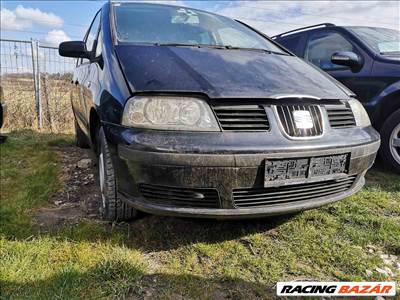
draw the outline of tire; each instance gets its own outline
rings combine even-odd
[[[400,145],[396,146],[395,147],[394,140],[396,137],[397,143],[400,139],[400,109],[389,116],[389,117],[384,123],[381,129],[381,148],[380,155],[385,165],[394,171],[400,174]]]
[[[136,217],[138,211],[120,200],[117,194],[117,188],[114,169],[106,138],[102,127],[99,128],[98,135],[98,153],[99,179],[102,201],[101,209],[103,219],[110,221],[123,221],[130,220]]]
[[[80,127],[76,120],[74,121],[75,129],[75,144],[80,148],[90,148],[88,140],[86,136]]]

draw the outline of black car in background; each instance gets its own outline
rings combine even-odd
[[[327,23],[305,27],[279,34],[272,38],[289,50],[320,68],[345,85],[357,95],[357,99],[362,102],[369,114],[373,125],[381,134],[382,143],[380,152],[385,164],[400,173],[400,31],[391,29],[371,27],[353,26],[337,26]]]
[[[73,86],[80,91],[71,101],[75,117],[77,142],[79,146],[91,145],[98,158],[103,217],[109,220],[120,220],[133,218],[138,210],[158,214],[195,217],[228,218],[244,218],[291,213],[324,205],[344,198],[360,190],[364,183],[364,175],[373,163],[380,144],[379,135],[372,127],[368,116],[363,107],[350,91],[312,65],[306,63],[257,31],[235,20],[198,10],[174,6],[139,3],[106,3],[96,15],[83,41],[63,42],[58,49],[61,56],[79,57],[73,79]],[[338,120],[334,115],[339,112],[346,114],[347,120]]]

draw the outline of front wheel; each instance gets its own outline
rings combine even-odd
[[[396,172],[400,174],[400,109],[391,114],[388,118],[383,125],[381,131],[381,139],[382,143],[381,150],[381,156],[385,164]]]
[[[118,198],[117,193],[117,188],[114,169],[111,158],[111,154],[109,150],[106,138],[102,127],[100,127],[98,134],[98,157],[99,175],[99,179],[102,201],[102,218],[109,221],[123,221],[135,218],[137,214],[137,210],[129,206]]]

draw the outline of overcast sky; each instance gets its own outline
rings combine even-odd
[[[150,2],[158,2],[202,9],[224,15],[241,20],[269,35],[273,35],[281,32],[300,27],[319,23],[328,22],[340,25],[363,25],[400,29],[400,1],[187,1],[147,1]],[[35,38],[46,44],[56,45],[63,40],[74,39],[81,39],[96,11],[100,8],[104,1],[1,1],[1,38],[24,39]]]

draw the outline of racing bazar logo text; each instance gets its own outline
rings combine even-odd
[[[396,296],[396,286],[395,282],[277,282],[277,295],[280,296]]]

